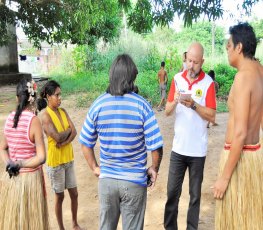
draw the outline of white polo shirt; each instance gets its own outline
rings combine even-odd
[[[197,112],[179,103],[178,103],[176,107],[175,116],[174,132],[175,132],[173,143],[172,151],[182,155],[196,157],[202,157],[206,156],[207,150],[207,121],[200,117]],[[174,95],[177,89],[181,92],[191,92],[193,100],[200,105],[208,107],[216,110],[216,98],[214,82],[209,75],[205,74],[202,70],[196,80],[191,83],[186,76],[187,74],[187,70],[186,70],[175,75],[171,83],[170,89],[168,97],[168,101],[171,102],[174,100]]]

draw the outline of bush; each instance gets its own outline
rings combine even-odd
[[[216,81],[218,82],[219,86],[218,97],[225,99],[227,98],[233,82],[235,74],[237,73],[237,70],[236,70],[230,66],[225,64],[217,64],[214,69],[216,76]]]

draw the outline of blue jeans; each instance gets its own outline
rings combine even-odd
[[[201,187],[203,179],[203,173],[205,161],[205,157],[192,157],[181,155],[172,151],[170,161],[167,189],[167,201],[165,206],[164,221],[164,226],[166,230],[177,230],[178,228],[177,224],[178,210],[178,205],[182,190],[182,185],[187,167],[189,171],[189,188],[190,200],[188,209],[187,220],[187,230],[197,230],[198,228],[199,217],[201,194]]]
[[[139,230],[143,229],[144,221],[144,217],[146,205],[147,191],[147,187],[140,186],[134,183],[122,180],[108,178],[99,179],[99,191],[100,213],[100,230],[116,230],[121,213],[122,217],[122,230]]]

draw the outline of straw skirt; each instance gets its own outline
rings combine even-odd
[[[0,229],[13,230],[48,230],[49,228],[48,213],[46,196],[44,180],[42,168],[41,168],[33,172],[21,173],[17,176],[10,179],[7,173],[5,172],[2,177],[0,191]]]
[[[244,149],[242,153],[239,161],[232,175],[226,192],[222,200],[216,200],[215,227],[216,230],[263,230],[263,152],[259,145],[255,145],[258,147],[252,146],[248,146],[249,148]],[[229,150],[223,150],[221,156],[219,168],[219,175],[221,175],[229,154]]]

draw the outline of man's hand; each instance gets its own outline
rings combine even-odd
[[[224,195],[229,183],[229,179],[226,179],[222,177],[221,176],[211,188],[213,189],[214,197],[216,199],[222,199]]]
[[[147,186],[151,188],[152,188],[156,185],[155,184],[157,177],[158,174],[157,173],[153,167],[154,166],[152,166],[148,168],[147,171]]]
[[[189,108],[192,108],[190,107],[194,104],[194,100],[191,98],[187,99],[180,99],[180,103],[185,106]]]
[[[98,166],[94,168],[93,171],[94,175],[97,177],[101,176],[100,175],[100,167]]]

